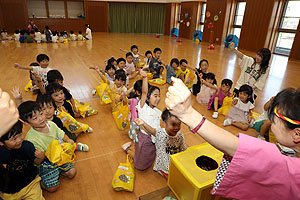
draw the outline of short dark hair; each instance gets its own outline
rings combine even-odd
[[[116,69],[114,65],[110,64],[108,64],[105,69],[106,72],[111,69],[114,69],[116,72]],[[123,70],[122,69],[122,71],[123,71]]]
[[[129,98],[135,98],[139,96],[136,94],[136,91],[138,91],[141,95],[142,91],[142,86],[143,80],[138,80],[134,83],[133,90],[134,88],[134,92],[132,92],[129,94]]]
[[[138,46],[136,45],[132,45],[130,48],[132,52],[135,47],[138,51]]]
[[[54,83],[50,83],[47,87],[46,85],[46,93],[51,96],[54,92],[58,92],[62,90],[63,90],[62,86],[59,84],[55,82],[52,82]]]
[[[70,30],[70,34],[74,34],[74,31],[72,30]]]
[[[181,66],[183,63],[189,64],[187,63],[189,62],[185,59],[181,59],[179,63],[180,63]]]
[[[247,102],[252,99],[253,89],[252,87],[246,84],[242,85],[239,89],[239,93],[242,92],[247,93],[245,94],[249,95],[248,100],[247,98]]]
[[[19,28],[18,30],[17,28],[15,31],[15,34],[19,34],[20,32]]]
[[[199,66],[200,67],[202,66],[200,65],[204,62],[207,62],[205,63],[209,64],[208,61],[209,60],[203,59],[201,61],[200,59]]]
[[[213,84],[215,84],[216,86],[217,82],[215,78],[215,74],[210,72],[205,75],[205,79],[209,79],[214,80]]]
[[[80,30],[79,29],[78,34],[82,34],[82,31]]]
[[[40,111],[41,109],[38,103],[34,101],[26,101],[22,103],[21,103],[18,108],[20,119],[23,121],[28,122],[28,118],[32,118],[34,112]]]
[[[112,64],[115,60],[116,61],[117,60],[113,57],[112,56],[109,60],[108,58],[108,65]]]
[[[37,62],[39,63],[44,60],[45,60],[49,61],[49,57],[45,54],[39,54],[36,58]]]
[[[17,124],[14,124],[12,128],[0,138],[0,141],[3,142],[7,140],[8,140],[16,135],[17,135],[21,133],[22,133],[23,124],[22,123],[19,119],[16,123]]]
[[[145,53],[145,57],[146,56],[149,54],[153,55],[151,54],[153,53],[149,50],[148,49]]]
[[[62,81],[64,80],[62,74],[57,70],[51,70],[47,72],[47,79],[48,83],[52,83],[57,81],[58,80]]]
[[[50,28],[49,27],[47,24],[45,27],[46,30]]]
[[[46,94],[42,95],[37,96],[36,102],[40,105],[40,107],[44,106],[44,104],[53,104],[53,101],[50,95]]]
[[[163,51],[159,48],[155,48],[153,52],[156,53],[158,51],[162,52]]]
[[[221,85],[225,84],[226,86],[230,86],[231,89],[233,82],[229,79],[223,79],[221,83]]]
[[[292,88],[287,88],[278,93],[272,101],[268,111],[268,116],[271,121],[274,122],[274,117],[275,115],[274,110],[276,106],[278,111],[281,115],[288,117],[287,118],[294,120],[299,121],[300,121],[300,103],[299,105],[300,99],[300,89],[296,90]],[[300,124],[293,124],[287,121],[280,118],[285,126],[287,128],[291,130],[292,130],[296,128],[300,128]]]
[[[134,55],[130,52],[127,52],[126,54],[126,58],[130,56],[134,57],[132,56]]]
[[[40,66],[39,63],[35,62],[33,62],[29,65],[32,66]]]
[[[117,64],[118,64],[123,61],[124,62],[126,63],[126,60],[123,58],[118,58],[117,60]]]
[[[126,78],[127,78],[125,74],[124,70],[120,69],[121,70],[117,70],[115,74],[115,79],[120,80],[126,82]]]
[[[174,59],[171,59],[170,63],[171,67],[173,63],[176,63],[174,64],[179,65],[179,60],[176,58],[172,58]]]
[[[148,106],[149,104],[149,100],[152,93],[156,90],[158,90],[160,93],[160,88],[156,86],[150,85],[148,85],[148,92],[146,102]]]
[[[166,122],[172,117],[177,117],[175,115],[171,114],[169,110],[168,110],[166,107],[162,113],[161,117],[164,122]]]

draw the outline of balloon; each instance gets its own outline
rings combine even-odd
[[[211,23],[209,23],[208,26],[208,28],[211,28],[209,29],[213,28],[213,24]]]
[[[218,15],[215,15],[214,17],[214,21],[218,21],[219,19]]]
[[[208,10],[206,13],[206,17],[209,18],[211,14]]]

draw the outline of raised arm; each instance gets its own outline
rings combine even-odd
[[[197,70],[196,69],[191,67],[184,63],[182,63],[182,65],[193,71],[197,72]]]
[[[201,81],[202,85],[203,84],[210,88],[215,89],[213,90],[218,90],[218,87],[208,82],[203,79]]]
[[[148,89],[148,82],[147,75],[146,71],[142,70],[140,70],[140,75],[143,76],[142,91],[142,93],[140,102],[140,106],[142,109],[145,104],[147,99]]]
[[[12,94],[15,100],[16,105],[19,106],[23,101],[22,97],[22,93],[20,91],[19,87],[14,87],[11,91]]]
[[[272,102],[275,97],[276,96],[274,96],[270,98],[269,101],[264,104],[264,109],[266,112],[269,108]]]
[[[124,49],[120,48],[120,52],[121,51],[125,53],[130,52]]]
[[[181,121],[187,125],[192,129],[198,126],[204,120],[205,120],[200,129],[196,132],[201,136],[208,142],[216,148],[228,155],[233,156],[237,150],[238,144],[238,137],[223,129],[217,126],[209,121],[204,119],[202,115],[192,108],[191,103],[191,93],[181,80],[176,78],[172,77],[172,81],[174,82],[173,86],[169,86],[165,102],[168,108],[172,114],[178,117]]]
[[[40,76],[35,72],[32,73],[36,80],[36,83],[42,94],[46,94],[46,91],[44,87],[43,82]]]
[[[146,132],[152,134],[150,135],[156,136],[156,129],[153,128],[141,119],[140,118],[136,118],[135,120],[134,118],[134,122],[139,126],[143,128]]]
[[[15,63],[14,66],[15,68],[20,69],[29,70],[33,70],[33,67],[32,66],[28,66],[27,68],[27,66],[23,66],[17,63]]]
[[[89,69],[93,69],[94,70],[98,72],[96,73],[98,73],[100,77],[104,82],[109,84],[110,83],[109,80],[106,79],[103,74],[104,73],[103,70],[99,69],[99,67],[97,66],[95,67],[89,67]]]
[[[242,59],[244,55],[244,54],[239,51],[236,49],[235,50],[234,43],[232,43],[231,42],[230,47],[237,56],[238,58]]]

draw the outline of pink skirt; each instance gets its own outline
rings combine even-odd
[[[135,142],[135,149],[134,164],[135,168],[139,170],[145,170],[150,167],[151,167],[156,157],[156,148],[154,143],[152,143],[151,136],[147,134],[147,135],[141,132],[139,132],[138,135],[138,142]]]
[[[235,122],[239,122],[248,124],[248,119],[249,113],[248,111],[244,111],[240,109],[233,106],[230,110],[227,116],[227,118],[228,118]]]

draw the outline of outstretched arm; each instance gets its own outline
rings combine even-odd
[[[242,59],[244,55],[244,54],[239,51],[236,49],[235,50],[234,43],[232,43],[231,42],[230,47],[237,56],[238,58]]]
[[[101,69],[97,66],[95,67],[89,67],[89,69],[93,69],[94,70],[98,72],[96,73],[98,73],[100,77],[104,82],[109,84],[109,80],[106,80],[106,79],[103,74],[104,74],[103,70]]]
[[[120,48],[120,52],[121,51],[125,53],[130,52],[124,49]]]
[[[188,125],[192,130],[203,120],[203,116],[194,109],[191,105],[191,94],[190,92],[183,82],[179,79],[172,77],[173,85],[169,87],[166,96],[167,97],[165,101],[166,104],[171,113],[179,118],[183,122]],[[233,156],[237,150],[239,138],[235,136],[229,132],[219,127],[207,120],[203,124],[201,128],[196,132],[201,136],[208,142],[216,148],[228,155]]]
[[[33,67],[32,66],[26,67],[28,66],[23,66],[17,63],[15,63],[14,66],[15,68],[20,69],[29,70],[33,70]]]
[[[147,133],[149,133],[154,136],[156,136],[156,129],[153,128],[141,119],[140,118],[136,118],[135,120],[134,118],[134,122],[139,126],[145,129]]]

